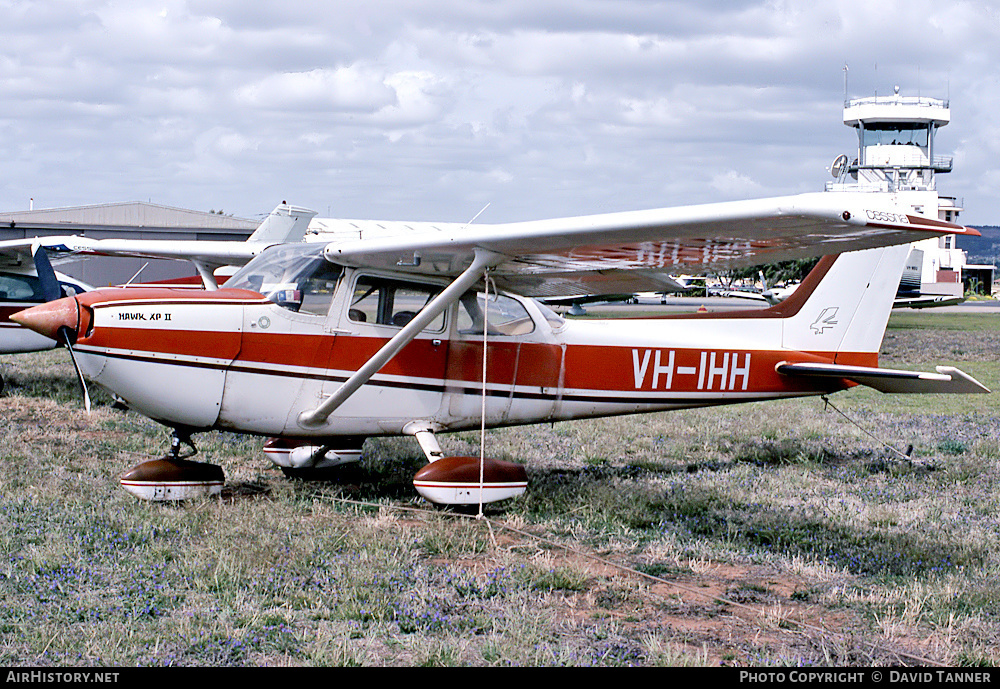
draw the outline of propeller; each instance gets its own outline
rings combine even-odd
[[[41,245],[36,243],[33,248],[32,254],[36,271],[42,290],[42,295],[46,302],[53,301],[62,297],[64,293],[49,259],[46,251]]]
[[[66,347],[70,355],[84,399],[85,411],[90,414],[91,408],[91,401],[85,381],[76,359],[74,350],[70,341],[71,339],[75,339],[73,332],[68,326],[63,326],[59,328],[58,333],[62,342]]]
[[[33,248],[32,254],[37,276],[39,280],[45,302],[55,301],[63,297],[63,291],[61,286],[45,250],[40,244],[36,243]],[[85,409],[89,414],[91,410],[91,401],[85,381],[76,359],[74,350],[71,341],[76,339],[76,332],[68,326],[64,325],[57,328],[55,341],[65,345],[70,355],[84,399]]]

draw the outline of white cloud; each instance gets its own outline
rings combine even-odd
[[[393,100],[382,107],[377,114],[377,121],[384,124],[399,126],[410,126],[434,121],[443,113],[442,100],[449,90],[443,80],[428,71],[406,71],[393,74],[386,77],[383,84],[391,88],[395,96]]]
[[[352,112],[373,113],[395,103],[397,93],[386,82],[386,74],[360,64],[332,69],[319,68],[304,72],[270,74],[253,83],[239,88],[236,92],[237,101],[244,105],[260,109],[286,111],[315,110],[333,112]]]
[[[991,181],[1000,174],[995,115],[1000,104],[1000,21],[987,3],[921,0],[846,0],[818,5],[810,0],[624,1],[576,0],[429,3],[395,0],[380,3],[168,0],[128,2],[41,0],[0,4],[4,41],[0,49],[0,143],[9,177],[0,191],[0,208],[18,208],[29,195],[53,205],[152,198],[170,204],[253,215],[268,211],[274,196],[343,214],[464,220],[491,201],[488,221],[676,204],[823,188],[830,159],[857,146],[855,136],[840,122],[846,61],[850,96],[889,92],[897,82],[905,93],[951,98],[954,121],[939,135],[939,153],[956,153],[956,171],[939,181],[943,191],[964,198],[967,221],[995,222]]]
[[[711,184],[712,188],[718,191],[726,198],[735,198],[748,197],[761,193],[762,186],[749,177],[733,170],[729,170],[722,173],[717,174],[712,177]]]

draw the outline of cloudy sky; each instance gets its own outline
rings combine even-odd
[[[857,137],[841,123],[846,74],[849,97],[892,93],[950,98],[953,122],[939,133],[936,152],[955,155],[955,171],[938,179],[940,190],[965,202],[964,222],[1000,225],[1000,15],[983,0],[830,0],[709,0],[674,2],[651,0],[384,0],[377,2],[234,0],[86,0],[42,1],[0,0],[0,155],[0,211],[39,208],[138,200],[254,218],[283,200],[335,217],[467,221],[488,205],[480,220],[494,222],[758,197],[821,190],[837,153],[856,154]]]

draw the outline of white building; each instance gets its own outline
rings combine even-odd
[[[848,156],[838,156],[831,169],[836,181],[826,184],[827,191],[867,191],[875,193],[894,193],[918,215],[956,223],[962,209],[955,198],[939,195],[936,174],[951,172],[953,158],[936,153],[934,142],[936,131],[950,122],[950,109],[948,101],[933,98],[900,96],[898,86],[892,95],[846,100],[844,108],[843,124],[855,128],[858,138],[858,152],[852,161]],[[968,266],[965,252],[957,248],[954,234],[914,243],[901,286],[901,295],[908,292],[960,300],[964,291],[963,280],[984,281],[988,291],[992,281],[992,266]]]

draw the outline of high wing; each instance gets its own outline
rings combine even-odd
[[[977,230],[920,216],[888,194],[823,192],[776,198],[491,225],[475,225],[357,221],[320,221],[332,240],[324,251],[331,262],[430,275],[457,276],[472,264],[477,251],[500,255],[490,274],[499,287],[529,296],[543,297],[656,291],[662,288],[664,273],[719,271],[773,262],[910,242],[937,234],[977,235]]]
[[[94,239],[78,236],[52,236],[0,241],[0,267],[31,266],[34,247],[40,246],[47,249],[53,264],[89,255],[142,257],[146,258],[186,260],[193,262],[208,287],[215,287],[212,271],[221,266],[245,264],[267,247],[280,243],[301,241],[315,212],[283,203],[277,206],[246,241],[109,239]]]

